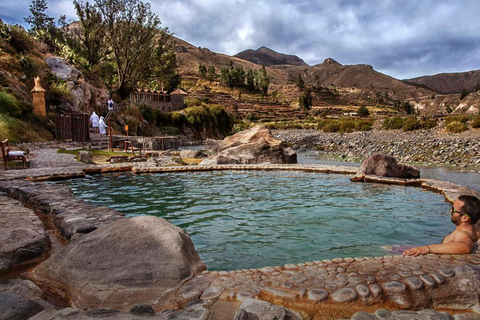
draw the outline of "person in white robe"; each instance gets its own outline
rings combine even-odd
[[[109,127],[105,124],[104,119],[104,118],[105,117],[101,116],[99,122],[99,133],[102,135],[106,135],[106,128]]]
[[[98,133],[99,123],[99,119],[98,115],[94,112],[93,112],[90,118],[90,122],[93,129],[94,127],[94,131]]]

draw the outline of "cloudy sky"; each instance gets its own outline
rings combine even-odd
[[[285,0],[151,0],[152,9],[176,36],[196,46],[206,47],[213,51],[233,55],[246,49],[255,49],[265,46],[282,53],[297,55],[311,65],[317,64],[330,57],[343,64],[371,64],[376,70],[400,79],[446,72],[461,72],[480,68],[480,0]],[[28,7],[32,0],[0,0],[0,18],[9,23],[24,23],[22,18],[29,15]],[[47,13],[55,17],[65,13],[68,19],[76,19],[71,0],[48,0],[49,7]]]

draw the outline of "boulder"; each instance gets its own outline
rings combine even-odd
[[[22,320],[27,319],[44,310],[42,306],[37,303],[17,294],[0,293],[0,320]]]
[[[183,158],[204,158],[205,156],[205,154],[203,150],[181,150],[180,153],[180,157]]]
[[[26,208],[19,202],[4,195],[0,195],[0,202],[3,204],[0,207],[0,272],[8,270],[23,264],[31,262],[43,256],[48,252],[50,245],[48,235],[41,220],[37,217],[31,209]]]
[[[370,156],[366,159],[362,163],[354,177],[351,178],[351,181],[363,181],[366,175],[374,175],[382,177],[404,178],[407,179],[420,178],[420,173],[418,169],[412,166],[406,165],[401,165],[397,163],[396,159],[392,156],[378,153]]]
[[[51,57],[46,59],[46,64],[50,69],[52,74],[61,80],[64,81],[71,94],[70,101],[66,102],[56,108],[66,112],[82,112],[92,107],[99,107],[106,104],[109,96],[108,90],[104,87],[95,87],[86,81],[81,71],[78,70],[68,64],[61,57]]]
[[[297,163],[297,157],[295,152],[290,148],[286,146],[284,142],[273,137],[269,129],[263,125],[259,125],[247,130],[242,131],[219,142],[217,148],[218,154],[210,157],[201,162],[200,165],[235,164],[247,164],[270,163],[280,164],[285,163]]]
[[[79,159],[79,161],[88,164],[92,164],[94,163],[93,158],[93,156],[91,151],[79,151],[78,155]]]
[[[246,299],[242,304],[236,314],[234,320],[249,320],[253,319],[270,320],[303,320],[302,316],[297,312],[291,310],[284,307],[272,304],[268,302],[254,299]]]
[[[85,235],[77,241],[71,243],[33,270],[29,276],[42,289],[68,301],[72,306],[81,309],[115,309],[127,311],[136,305],[147,304],[157,311],[172,308],[178,308],[188,302],[182,298],[177,297],[176,293],[183,284],[197,273],[205,270],[205,265],[196,252],[189,236],[181,229],[161,218],[149,216],[142,216],[116,221]]]

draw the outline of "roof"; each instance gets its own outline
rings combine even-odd
[[[189,94],[184,91],[180,89],[176,89],[175,91],[171,92],[171,95],[187,95]]]
[[[43,92],[47,91],[45,89],[41,87],[40,83],[40,79],[38,76],[34,78],[35,82],[35,84],[33,88],[30,92],[32,93],[37,92]]]

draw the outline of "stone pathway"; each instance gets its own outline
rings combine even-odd
[[[42,257],[48,252],[50,243],[48,235],[41,220],[36,216],[32,210],[26,208],[16,200],[9,197],[4,193],[0,193],[0,273],[9,270]]]

